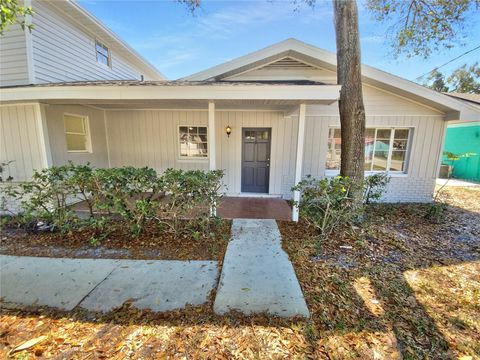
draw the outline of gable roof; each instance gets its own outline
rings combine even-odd
[[[72,0],[65,0],[61,1],[55,0],[46,0],[51,6],[61,13],[71,21],[93,35],[101,41],[106,43],[115,52],[134,64],[136,68],[144,73],[145,77],[154,80],[163,80],[167,79],[164,75],[128,44],[92,14]]]
[[[292,60],[305,65],[324,69],[336,72],[336,54],[295,39],[291,38],[224,63],[186,77],[181,80],[200,81],[220,81],[242,73],[281,62],[288,66],[300,66],[292,63]],[[438,109],[446,113],[446,120],[456,120],[463,119],[480,120],[480,112],[476,106],[440,93],[413,82],[367,65],[362,65],[362,81],[367,84]]]

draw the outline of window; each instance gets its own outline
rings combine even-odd
[[[110,53],[108,47],[97,41],[96,42],[95,46],[96,50],[96,54],[97,62],[101,63],[107,66],[111,66],[111,62]]]
[[[406,172],[407,162],[407,155],[410,133],[410,129],[400,128],[367,128],[365,134],[365,162],[364,167],[365,171],[378,171],[401,172]],[[328,147],[326,166],[326,170],[340,170],[341,140],[340,129],[336,128],[329,128]]]
[[[185,158],[198,158],[207,157],[208,155],[207,131],[207,127],[201,126],[180,126],[179,129],[180,157]]]
[[[66,138],[67,150],[69,152],[90,152],[90,142],[89,133],[88,118],[84,116],[73,115],[69,114],[64,114],[64,121]]]

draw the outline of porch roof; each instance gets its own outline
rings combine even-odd
[[[339,99],[340,85],[327,85],[322,83],[310,81],[257,81],[253,82],[233,81],[138,81],[114,80],[110,81],[98,81],[68,82],[9,87],[0,88],[0,102],[37,101],[84,101],[88,102],[117,101],[140,100],[185,100],[214,101],[218,100],[235,101],[273,101],[299,103],[314,103],[331,104]]]

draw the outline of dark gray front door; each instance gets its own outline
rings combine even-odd
[[[270,156],[271,128],[242,128],[242,167],[241,192],[268,193],[269,189],[269,176]]]

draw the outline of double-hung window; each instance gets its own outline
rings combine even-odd
[[[207,126],[179,126],[179,142],[180,148],[179,150],[180,158],[204,158],[208,157],[208,149],[207,130]]]
[[[97,62],[101,63],[107,66],[111,66],[111,61],[110,52],[107,46],[106,46],[98,41],[97,40],[95,45],[96,53]]]
[[[411,133],[411,129],[407,128],[367,128],[365,132],[365,160],[364,167],[365,171],[384,171],[402,173],[407,172],[408,155]],[[340,170],[341,142],[340,128],[329,128],[328,147],[326,166],[326,170]]]
[[[89,130],[88,117],[84,116],[75,115],[69,114],[64,114],[64,121],[66,141],[67,151],[70,152],[91,152],[91,146]]]

